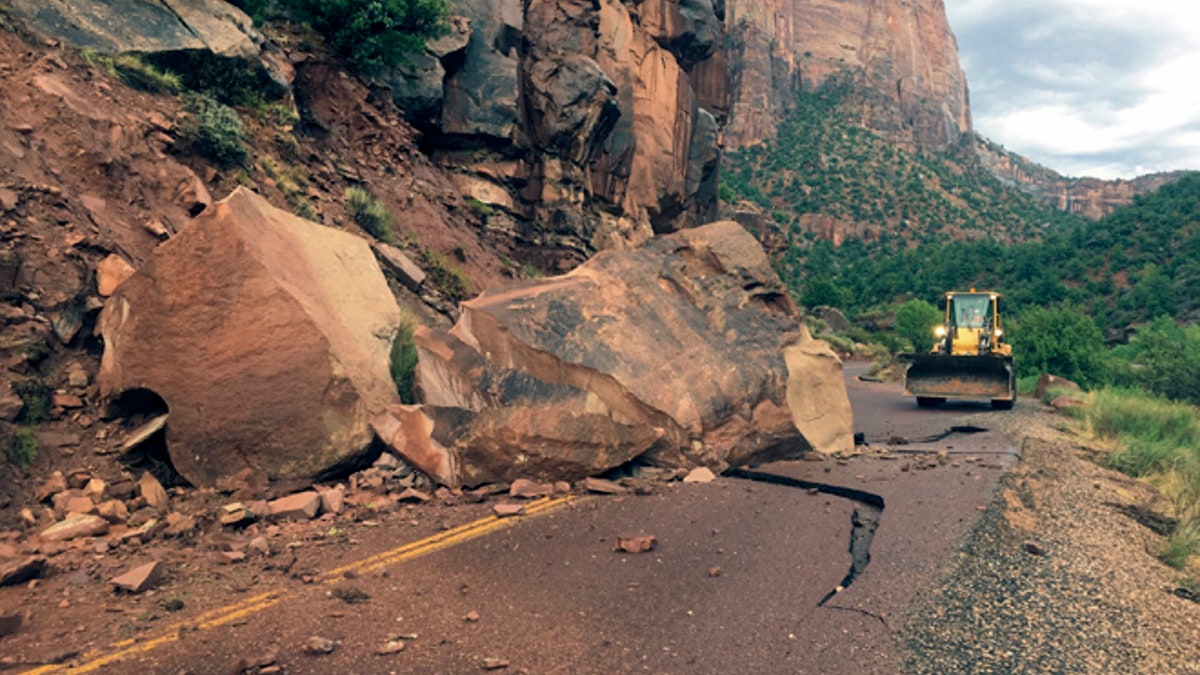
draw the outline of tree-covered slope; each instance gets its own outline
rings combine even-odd
[[[767,210],[797,243],[824,238],[841,240],[850,237],[894,251],[920,243],[989,239],[1009,242],[1033,239],[1048,230],[1077,222],[1077,218],[1055,210],[994,178],[979,162],[968,140],[945,155],[922,153],[891,144],[859,123],[856,111],[862,108],[855,79],[849,73],[814,92],[797,92],[794,112],[781,124],[775,141],[728,154],[722,180],[722,196],[727,202],[750,201]]]

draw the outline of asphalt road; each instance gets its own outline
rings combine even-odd
[[[991,498],[998,479],[1016,452],[1000,434],[986,431],[935,438],[969,417],[979,427],[996,411],[976,405],[951,405],[935,410],[918,409],[895,385],[858,381],[863,367],[851,365],[846,372],[857,428],[869,442],[862,455],[839,460],[785,462],[755,469],[820,485],[812,489],[723,477],[706,484],[668,484],[651,496],[581,497],[482,536],[392,563],[364,566],[323,583],[295,583],[268,596],[263,607],[179,631],[160,643],[96,667],[96,672],[235,673],[239,664],[272,663],[286,673],[478,673],[490,666],[503,673],[897,673],[904,662],[896,635],[915,591],[932,583]],[[871,515],[861,502],[828,493],[840,487],[862,491],[883,500],[866,565],[848,587],[819,604],[843,582],[853,563],[849,545],[857,508],[861,536]],[[658,547],[639,555],[613,551],[615,538],[625,534],[653,534]],[[332,640],[333,652],[312,655],[301,646],[313,636]],[[325,561],[325,572],[365,556],[364,550],[348,546],[339,561]],[[404,531],[377,533],[396,547],[406,542]],[[405,644],[398,653],[377,654],[390,640]]]

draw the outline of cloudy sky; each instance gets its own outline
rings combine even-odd
[[[1200,168],[1200,4],[1193,0],[944,0],[969,85],[974,126],[978,132],[1005,147],[1068,176],[1123,178],[1159,171]]]

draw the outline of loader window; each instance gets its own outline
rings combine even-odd
[[[990,297],[984,293],[979,295],[956,295],[953,300],[953,317],[956,325],[971,328],[981,328],[985,326],[987,318],[990,313]]]

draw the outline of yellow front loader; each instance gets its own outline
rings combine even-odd
[[[902,354],[899,359],[906,364],[904,379],[905,394],[915,396],[920,407],[934,407],[949,399],[989,401],[994,409],[1011,409],[1016,401],[1016,384],[1011,346],[1005,342],[999,311],[999,294],[992,292],[978,292],[973,289],[968,292],[946,292],[944,323],[935,329],[936,342],[929,353]]]

